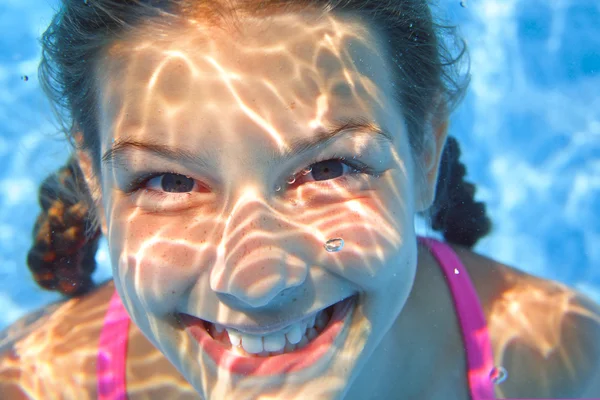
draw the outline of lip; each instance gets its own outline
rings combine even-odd
[[[180,321],[189,334],[199,343],[201,350],[209,356],[218,366],[234,374],[260,376],[268,376],[296,372],[308,368],[324,357],[332,348],[340,335],[349,322],[357,298],[356,294],[334,305],[333,312],[330,321],[321,334],[303,348],[284,354],[266,357],[250,357],[242,356],[228,349],[220,342],[212,338],[204,326],[204,321],[185,314],[179,314]]]

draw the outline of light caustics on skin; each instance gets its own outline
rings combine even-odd
[[[488,321],[488,327],[495,335],[493,351],[500,370],[493,371],[491,379],[502,379],[499,383],[511,380],[511,370],[521,367],[523,363],[531,363],[533,369],[535,365],[586,365],[582,360],[572,359],[576,356],[585,358],[587,353],[584,348],[574,351],[565,348],[559,350],[565,342],[574,347],[582,347],[578,340],[570,341],[562,337],[565,327],[569,326],[574,319],[588,319],[596,324],[600,324],[597,316],[581,305],[580,301],[569,288],[554,282],[541,287],[539,283],[534,286],[507,276],[505,280],[510,289],[506,290],[501,299],[495,302]],[[532,386],[549,387],[557,384],[555,376],[539,375],[540,382],[530,382]],[[571,367],[570,376],[559,377],[564,381],[557,383],[566,386],[570,380],[577,382],[576,376],[583,372]],[[499,384],[497,394],[504,396],[503,386]],[[527,347],[527,352],[520,351]],[[552,371],[549,367],[545,371]]]
[[[88,338],[97,338],[102,328],[108,300],[115,289],[109,284],[97,290],[94,295],[69,300],[63,303],[58,303],[25,317],[0,334],[0,349],[6,349],[9,344],[17,341],[13,348],[10,356],[4,356],[0,361],[0,382],[3,398],[19,398],[18,392],[11,392],[8,388],[17,387],[30,398],[38,399],[47,398],[53,399],[64,398],[91,400],[97,398],[96,390],[88,390],[97,386],[98,341]],[[190,399],[199,398],[194,389],[174,370],[165,370],[162,355],[158,350],[140,352],[135,350],[136,344],[144,341],[139,330],[131,329],[130,334],[130,348],[127,361],[128,367],[138,372],[135,385],[128,386],[129,395],[132,397],[139,393],[146,395],[159,392],[167,398]],[[138,373],[147,370],[150,374]]]
[[[267,30],[248,25],[243,35],[235,36],[199,29],[172,33],[177,40],[138,44],[121,42],[113,46],[98,73],[103,77],[101,117],[104,160],[102,190],[115,283],[132,319],[205,398],[335,398],[343,394],[395,320],[408,296],[415,272],[416,252],[413,227],[412,166],[403,120],[384,89],[389,78],[375,41],[361,24],[325,18],[317,22],[291,15],[274,18]],[[128,189],[140,171],[176,175],[194,182],[192,190],[181,193],[166,193],[154,188]],[[315,147],[309,144],[334,122],[353,118],[370,126],[355,126]],[[283,351],[257,352],[257,340],[274,346],[284,333],[286,341]],[[325,244],[333,238],[342,238],[345,246],[339,251],[327,251]],[[393,142],[382,137],[381,123],[395,127]],[[317,173],[337,173],[344,173],[315,183]],[[254,333],[281,323],[279,332]],[[319,163],[343,157],[334,163],[317,170]],[[371,166],[372,174],[357,171],[362,164]],[[284,325],[303,319],[299,326]],[[239,337],[241,347],[231,345]]]

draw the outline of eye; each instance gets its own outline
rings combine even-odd
[[[152,178],[147,181],[146,185],[148,189],[173,193],[184,193],[191,192],[196,185],[195,180],[184,175],[173,173],[167,173],[165,174],[159,175]]]
[[[343,175],[345,168],[352,168],[340,160],[331,159],[333,160],[322,161],[311,165],[309,175],[316,181],[321,181],[333,179],[337,178]]]
[[[367,175],[378,176],[372,168],[361,162],[356,160],[348,160],[344,157],[337,157],[336,157],[315,162],[308,167],[294,174],[292,180],[287,184],[295,186],[305,182],[307,178],[312,182],[319,184],[329,184],[334,181],[342,185],[346,184],[353,178],[357,178],[362,175]]]

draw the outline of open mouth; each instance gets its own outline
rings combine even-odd
[[[264,336],[247,334],[184,314],[179,314],[179,318],[183,326],[198,342],[202,350],[212,358],[218,366],[237,374],[268,375],[293,372],[308,367],[332,351],[333,346],[350,319],[352,309],[357,296],[352,296],[335,304],[281,330]]]
[[[203,321],[203,327],[209,333],[211,337],[224,345],[226,349],[233,351],[242,356],[251,357],[266,357],[279,355],[293,352],[297,349],[301,349],[307,346],[310,342],[321,334],[330,321],[335,304],[312,315],[277,332],[266,335],[253,335],[245,334],[234,329],[216,325],[207,321]]]

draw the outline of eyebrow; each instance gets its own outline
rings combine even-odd
[[[377,138],[393,143],[392,135],[373,122],[365,118],[359,117],[337,119],[326,128],[322,128],[316,131],[316,134],[308,138],[300,138],[291,141],[288,149],[282,153],[276,150],[272,154],[273,159],[284,159],[292,157],[296,157],[302,154],[326,145],[335,139],[345,134],[352,132],[361,132],[373,134]],[[102,157],[102,163],[109,164],[124,156],[126,152],[135,149],[140,150],[154,154],[162,158],[170,159],[176,161],[181,160],[206,166],[206,164],[196,152],[191,152],[187,150],[153,142],[145,142],[124,138],[113,143],[110,149],[106,151]]]
[[[352,117],[348,118],[337,119],[325,129],[320,129],[311,137],[306,139],[304,138],[292,140],[288,148],[280,157],[285,158],[294,157],[310,151],[319,147],[324,146],[340,136],[352,132],[361,132],[374,134],[376,138],[386,140],[393,144],[392,135],[375,123],[363,117]]]

